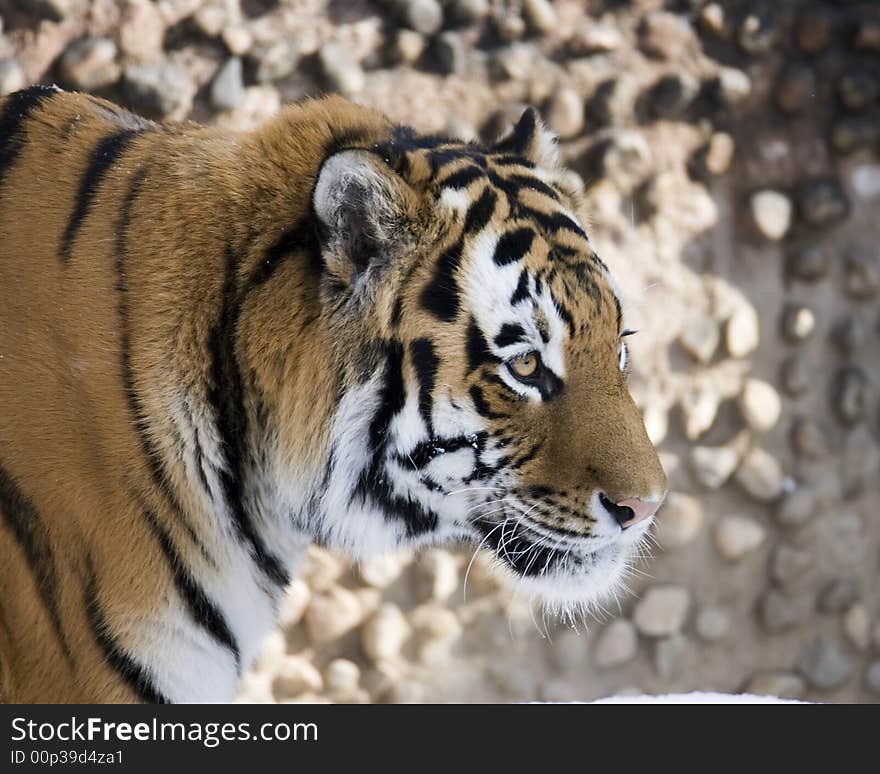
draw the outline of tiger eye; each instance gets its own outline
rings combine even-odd
[[[538,356],[534,351],[512,358],[509,365],[516,376],[523,378],[528,378],[534,376],[538,368]]]

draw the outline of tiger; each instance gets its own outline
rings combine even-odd
[[[528,593],[559,614],[586,610],[617,590],[667,493],[665,474],[628,388],[627,330],[616,283],[579,222],[582,191],[560,161],[557,141],[532,107],[496,141],[480,142],[419,133],[367,107],[330,95],[287,106],[260,127],[246,131],[146,120],[102,98],[37,85],[4,97],[0,103],[0,659],[3,700],[13,702],[227,702],[274,624],[287,586],[310,543],[349,553],[353,559],[458,540],[483,549]]]

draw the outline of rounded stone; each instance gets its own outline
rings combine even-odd
[[[646,178],[650,170],[651,156],[650,148],[643,134],[635,130],[622,130],[613,137],[603,141],[595,148],[591,155],[595,160],[595,167],[600,176],[607,178],[622,188],[631,188]]]
[[[818,597],[818,608],[821,612],[831,614],[838,614],[847,610],[858,601],[860,594],[859,584],[853,577],[839,577],[831,580],[821,590]]]
[[[675,680],[680,674],[682,661],[687,648],[687,641],[681,633],[676,633],[656,641],[654,652],[654,664],[656,672],[661,679],[667,681]]]
[[[717,525],[714,533],[716,548],[727,560],[738,561],[762,545],[766,537],[766,530],[753,519],[745,516],[731,515],[722,518]]]
[[[319,48],[318,56],[323,74],[331,87],[343,94],[354,95],[362,92],[365,82],[365,76],[360,64],[343,46],[334,41],[329,41]]]
[[[867,411],[870,394],[870,387],[867,375],[863,369],[857,366],[848,366],[839,370],[835,376],[832,385],[832,406],[839,420],[847,425],[855,424],[864,418]]]
[[[254,79],[261,84],[285,78],[295,70],[300,61],[302,55],[299,47],[295,42],[288,40],[278,40],[262,43],[255,46],[250,50],[248,58],[254,65]]]
[[[290,656],[284,658],[272,680],[272,692],[277,699],[287,698],[306,693],[317,693],[323,689],[323,677],[316,667],[307,659],[301,656]]]
[[[556,664],[560,669],[570,671],[583,669],[587,661],[589,640],[578,631],[571,629],[566,629],[559,633],[558,637],[554,635],[553,648],[553,657]]]
[[[718,325],[712,317],[704,314],[691,318],[686,324],[678,338],[679,343],[697,362],[708,363],[716,352],[720,339],[720,333]]]
[[[625,124],[632,117],[638,90],[634,80],[630,75],[623,74],[617,77],[606,80],[600,83],[587,105],[589,117],[599,126],[617,126]]]
[[[852,673],[853,667],[850,657],[846,654],[840,641],[835,637],[820,635],[814,639],[803,649],[798,660],[798,670],[813,688],[824,690],[830,690],[841,686],[848,681]]]
[[[794,62],[786,65],[781,74],[775,90],[775,101],[780,110],[787,114],[795,114],[800,113],[816,100],[816,77],[812,68],[804,62]]]
[[[867,609],[864,604],[857,603],[848,609],[843,618],[842,627],[844,634],[851,645],[861,652],[867,651],[870,646],[871,633],[870,628],[870,617]]]
[[[443,22],[443,10],[441,4],[436,0],[407,0],[404,12],[404,17],[408,26],[423,35],[428,36],[434,35],[441,29]]]
[[[561,138],[566,139],[576,136],[584,127],[584,103],[577,91],[570,88],[562,88],[549,100],[546,110],[546,116],[549,127]]]
[[[805,416],[796,418],[792,426],[791,435],[792,445],[798,456],[811,460],[818,460],[827,457],[831,451],[832,445],[828,430],[822,421]]]
[[[844,497],[857,497],[876,484],[880,475],[880,447],[868,428],[863,424],[847,433],[842,456],[842,487]]]
[[[785,494],[778,506],[775,513],[777,521],[784,527],[795,528],[803,526],[816,514],[816,494],[811,488],[804,486],[799,486],[791,492]]]
[[[880,695],[880,660],[871,663],[868,667],[865,673],[865,684],[868,689],[876,695]]]
[[[740,410],[748,426],[755,431],[768,431],[776,425],[781,415],[782,407],[781,398],[773,386],[766,382],[761,380],[750,378],[746,382],[739,397],[739,404]]]
[[[781,672],[768,672],[754,675],[747,684],[746,692],[751,694],[769,696],[785,699],[794,700],[801,699],[806,691],[806,685],[803,679],[796,674]]]
[[[523,15],[530,28],[541,34],[545,34],[554,30],[557,25],[557,15],[553,4],[547,0],[523,0]]]
[[[698,498],[679,492],[671,492],[668,496],[656,519],[656,526],[658,542],[662,545],[664,549],[681,547],[693,541],[699,532],[703,522],[703,512],[701,502]]]
[[[622,665],[631,661],[636,656],[638,643],[636,628],[628,619],[619,618],[614,620],[603,629],[598,638],[594,653],[595,664],[600,668],[608,668]]]
[[[744,453],[746,444],[748,440],[745,435],[740,434],[723,446],[712,447],[708,446],[693,446],[689,455],[690,465],[696,477],[702,485],[709,489],[718,489],[732,476]]]
[[[78,90],[91,91],[107,87],[117,82],[121,74],[120,66],[117,62],[117,45],[112,39],[99,37],[86,37],[76,41],[68,47],[61,59],[59,67],[59,74],[65,83]]]
[[[677,60],[688,53],[694,54],[699,47],[694,31],[687,19],[683,16],[665,11],[655,11],[644,17],[639,30],[639,44],[641,49],[650,56],[661,59]]]
[[[811,366],[808,359],[804,353],[794,353],[783,362],[780,371],[780,378],[782,387],[788,395],[795,397],[799,396],[806,392],[812,383],[814,371]]]
[[[764,55],[773,49],[779,39],[779,28],[772,14],[768,13],[758,13],[753,11],[744,16],[739,26],[737,40],[744,52],[753,55]]]
[[[880,164],[872,164],[861,164],[853,168],[850,174],[850,181],[857,196],[862,199],[874,200],[880,197]]]
[[[734,312],[728,321],[726,328],[725,340],[728,353],[734,358],[745,358],[758,348],[760,331],[759,320],[756,310],[751,304],[743,303]]]
[[[805,11],[797,21],[796,32],[796,38],[799,48],[806,53],[815,54],[826,48],[830,43],[833,30],[834,21],[832,16],[826,9],[818,8]]]
[[[300,578],[293,578],[289,584],[282,599],[279,609],[279,624],[286,629],[292,627],[300,622],[309,604],[311,597],[311,591],[305,582]]]
[[[306,552],[299,569],[299,576],[306,582],[313,592],[323,592],[331,589],[342,574],[344,567],[339,557],[330,551],[316,546],[310,546]]]
[[[376,612],[364,625],[361,632],[361,642],[364,652],[372,661],[377,662],[399,658],[401,650],[411,633],[411,628],[406,618],[397,605],[387,602],[382,604]]]
[[[196,91],[196,87],[187,71],[175,62],[166,61],[153,64],[129,65],[124,71],[123,90],[128,104],[136,110],[149,116],[183,118],[189,111]]]
[[[779,241],[784,237],[790,228],[792,216],[792,204],[788,197],[783,193],[773,190],[762,190],[752,194],[750,198],[750,208],[753,220],[759,232],[767,239],[773,241]]]
[[[232,57],[219,69],[212,82],[210,92],[211,103],[217,110],[233,110],[240,105],[244,95],[243,71],[241,59],[237,57]]]
[[[439,602],[447,601],[460,587],[459,582],[459,563],[457,558],[449,552],[441,549],[434,549],[422,555],[418,564],[420,575],[424,583],[425,591],[424,595]]]
[[[787,261],[787,267],[789,275],[796,279],[808,282],[815,282],[825,277],[828,273],[831,263],[828,251],[819,245],[809,245],[792,254]]]
[[[663,75],[651,89],[649,96],[651,109],[654,116],[658,118],[671,120],[681,118],[697,95],[699,88],[697,80],[685,72]]]
[[[838,183],[831,179],[820,179],[810,181],[801,186],[797,193],[798,211],[801,217],[808,225],[819,228],[829,227],[845,219],[849,212],[849,202],[846,195]]]
[[[841,153],[850,153],[857,150],[872,147],[880,138],[880,122],[875,117],[866,115],[844,115],[837,118],[832,125],[830,138],[833,148]]]
[[[797,304],[787,304],[783,311],[781,326],[783,335],[787,340],[793,343],[802,342],[811,336],[815,328],[816,320],[814,312],[809,307]]]
[[[419,60],[423,53],[426,47],[426,42],[424,37],[419,33],[413,30],[402,28],[397,31],[394,41],[394,56],[396,61],[405,64],[412,64]]]
[[[849,110],[859,110],[863,109],[875,101],[880,93],[880,84],[874,74],[864,69],[856,69],[843,74],[837,84],[837,93],[843,105]]]
[[[705,607],[699,611],[695,623],[696,632],[703,641],[711,643],[723,639],[729,635],[731,628],[731,622],[729,614],[721,608],[717,607]]]
[[[846,271],[846,290],[849,295],[858,299],[868,299],[878,295],[880,291],[880,260],[875,252],[870,252],[866,249],[852,250],[847,256]]]
[[[750,96],[752,89],[751,81],[748,75],[740,69],[732,67],[721,67],[711,86],[717,101],[724,107],[733,107],[743,102]]]
[[[467,64],[467,49],[464,39],[458,32],[448,31],[442,33],[436,37],[433,48],[436,59],[442,73],[449,75],[460,75],[465,72]]]
[[[772,588],[761,599],[759,609],[760,619],[765,629],[770,633],[779,633],[793,628],[802,622],[808,611],[808,606],[803,598],[793,598],[781,591]]]
[[[305,624],[311,641],[316,644],[328,642],[348,632],[360,623],[362,616],[360,600],[354,593],[341,587],[334,587],[328,591],[314,596],[305,615]]]
[[[325,667],[323,677],[326,690],[335,695],[348,695],[354,692],[359,688],[360,676],[360,669],[355,662],[343,658],[338,658],[333,660]]]
[[[656,586],[649,589],[645,595],[637,604],[634,614],[634,623],[640,633],[652,637],[664,637],[679,632],[683,626],[686,619],[690,604],[690,594],[686,588],[677,586]]]
[[[735,475],[736,481],[755,499],[766,502],[772,502],[781,496],[785,487],[785,478],[781,466],[776,458],[767,451],[758,447],[754,447],[748,451],[742,459]]]
[[[399,578],[410,558],[404,554],[387,553],[374,556],[363,561],[359,567],[360,577],[371,586],[382,589],[388,587]]]
[[[735,144],[732,136],[725,132],[713,132],[707,144],[704,157],[704,165],[707,172],[712,175],[720,175],[726,173],[730,167],[735,153]]]
[[[813,556],[808,552],[784,543],[778,546],[774,552],[771,563],[771,577],[782,586],[790,585],[804,575],[814,564]]]
[[[867,51],[880,52],[880,20],[876,19],[866,18],[859,25],[854,39],[853,46],[856,50]]]
[[[24,88],[26,81],[22,68],[15,59],[8,58],[6,59],[0,59],[0,96],[6,95]]]

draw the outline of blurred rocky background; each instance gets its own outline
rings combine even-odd
[[[637,691],[740,690],[819,700],[880,701],[880,340],[880,3],[855,1],[555,0],[0,0],[0,94],[40,81],[106,96],[156,119],[190,119],[235,128],[253,127],[291,100],[335,90],[425,131],[491,139],[531,102],[560,136],[564,158],[586,183],[588,230],[628,298],[634,366],[633,389],[669,475],[672,490],[656,528],[657,546],[630,581],[632,591],[577,631],[547,619],[494,574],[489,557],[464,548],[376,558],[358,567],[324,550],[312,549],[284,603],[281,622],[241,687],[240,700],[374,702],[566,700]]]

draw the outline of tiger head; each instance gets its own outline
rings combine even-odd
[[[665,476],[627,387],[628,358],[623,317],[614,282],[576,218],[578,192],[557,162],[555,140],[528,109],[510,134],[488,147],[396,130],[386,142],[334,151],[322,163],[312,195],[323,267],[322,308],[335,332],[335,359],[346,380],[332,425],[324,485],[309,514],[323,542],[356,551],[464,538],[489,549],[547,606],[567,613],[600,600],[618,585],[666,493]]]

